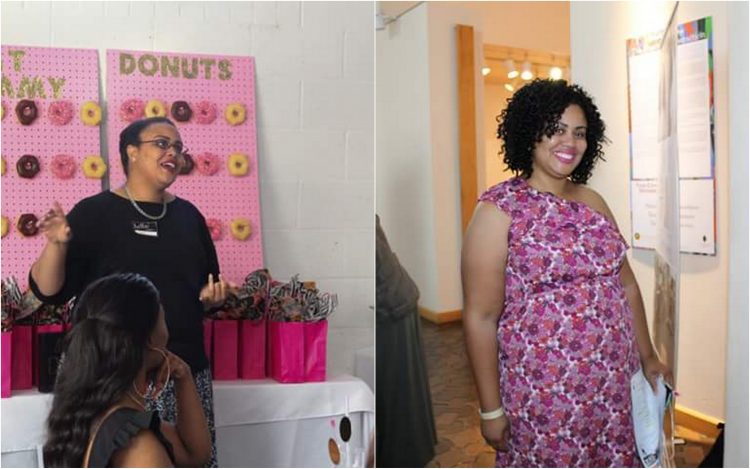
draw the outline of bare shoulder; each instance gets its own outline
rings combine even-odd
[[[613,215],[606,202],[602,196],[597,192],[589,187],[582,185],[578,185],[576,189],[576,199],[592,208],[613,221]]]
[[[511,221],[510,216],[501,210],[493,204],[486,202],[480,202],[475,209],[474,213],[467,229],[467,238],[480,233],[497,235],[507,231]]]
[[[144,429],[132,438],[128,446],[117,451],[113,454],[110,462],[112,467],[172,467],[172,463],[165,448],[162,443],[152,431]]]

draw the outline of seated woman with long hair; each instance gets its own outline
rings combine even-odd
[[[157,289],[146,277],[136,274],[114,274],[95,281],[82,294],[73,313],[73,327],[68,333],[54,391],[54,397],[47,423],[48,436],[44,448],[44,462],[47,467],[142,467],[202,466],[209,461],[211,445],[207,423],[189,367],[177,356],[166,350],[168,333]],[[146,401],[155,399],[171,377],[175,382],[178,415],[175,426],[161,421],[156,411],[145,412]]]

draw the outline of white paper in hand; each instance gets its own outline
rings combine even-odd
[[[664,446],[663,444],[663,420],[666,402],[667,391],[662,375],[657,378],[657,390],[655,394],[641,369],[631,377],[631,385],[632,414],[637,450],[643,464],[645,468],[661,467]]]

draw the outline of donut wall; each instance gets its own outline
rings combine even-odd
[[[100,156],[100,125],[98,55],[96,50],[30,47],[2,45],[2,141],[0,150],[2,158],[2,277],[16,276],[22,289],[27,286],[27,276],[32,264],[40,254],[45,242],[44,237],[36,231],[35,223],[52,207],[53,201],[58,201],[66,212],[81,198],[100,192],[105,168]]]
[[[257,161],[254,78],[254,59],[249,57],[141,51],[107,50],[108,152],[111,165],[110,187],[115,188],[125,183],[125,175],[119,160],[119,134],[131,121],[145,117],[164,116],[175,122],[193,163],[190,173],[179,176],[169,191],[195,204],[207,220],[217,251],[222,272],[226,279],[241,283],[247,273],[263,267]]]

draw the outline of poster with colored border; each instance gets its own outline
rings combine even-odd
[[[96,50],[34,47],[2,45],[2,234],[2,277],[15,276],[21,288],[26,289],[28,273],[33,262],[38,258],[46,241],[44,237],[33,229],[34,222],[52,208],[53,201],[59,202],[65,211],[69,211],[79,200],[101,191],[105,167],[101,164],[99,88],[98,54]]]
[[[125,178],[119,155],[119,133],[134,120],[161,114],[174,122],[194,164],[191,173],[180,175],[168,190],[195,205],[207,220],[216,248],[222,273],[227,280],[240,283],[248,273],[263,266],[256,140],[254,61],[253,57],[176,53],[148,51],[107,50],[108,138],[108,158],[110,162],[110,188],[117,188],[124,184]]]
[[[709,255],[716,255],[715,184],[715,116],[712,18],[706,17],[677,26],[676,76],[677,84],[677,132],[680,184],[680,188],[697,187],[703,196],[710,193],[710,197],[692,197],[690,192],[681,194],[680,218],[682,226],[680,248],[682,253]],[[642,208],[658,206],[657,192],[653,191],[650,182],[657,178],[661,148],[657,135],[659,113],[658,78],[660,64],[659,44],[662,33],[655,33],[627,40],[629,121],[629,146],[631,170],[631,219],[633,228],[631,242],[634,248],[655,249],[656,210]]]

